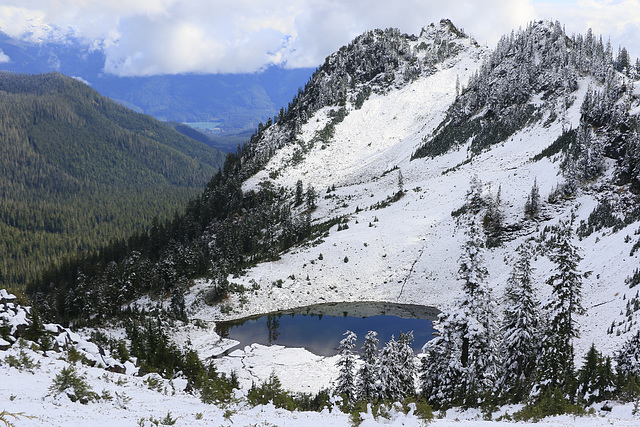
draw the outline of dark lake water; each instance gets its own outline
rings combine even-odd
[[[437,309],[424,306],[374,302],[351,302],[347,303],[330,303],[304,307],[225,322],[217,322],[215,331],[221,336],[239,341],[240,348],[253,343],[268,345],[275,344],[290,347],[303,347],[315,354],[329,356],[337,354],[337,349],[345,331],[350,330],[357,334],[358,338],[355,350],[360,350],[368,331],[378,331],[379,349],[394,336],[397,341],[400,332],[413,331],[414,336],[413,349],[418,353],[423,345],[433,337],[432,321],[436,319],[439,313]]]

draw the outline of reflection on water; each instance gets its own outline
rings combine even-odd
[[[357,350],[362,346],[366,333],[371,330],[377,331],[381,346],[393,336],[397,339],[399,333],[413,331],[414,335],[413,351],[418,352],[426,342],[433,338],[432,320],[437,318],[438,310],[430,307],[398,304],[367,302],[337,303],[324,304],[271,313],[265,315],[225,322],[216,323],[216,331],[219,335],[239,341],[241,347],[253,343],[282,345],[289,347],[303,347],[316,354],[328,356],[336,354],[338,345],[346,330],[351,330],[358,335]]]

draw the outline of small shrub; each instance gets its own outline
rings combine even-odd
[[[174,418],[172,417],[170,412],[168,412],[166,416],[161,420],[160,419],[160,424],[165,425],[175,425],[177,420],[177,418]]]
[[[149,390],[154,390],[160,392],[162,392],[163,388],[163,385],[161,377],[157,375],[150,375],[142,381],[146,385]]]
[[[74,346],[71,346],[68,351],[67,354],[67,360],[68,362],[73,364],[81,360],[82,356]]]
[[[53,383],[49,388],[50,394],[55,395],[62,393],[66,393],[69,398],[74,402],[79,401],[84,404],[88,403],[89,401],[98,400],[99,396],[94,392],[92,391],[90,386],[85,379],[79,375],[74,366],[70,366],[63,369],[54,379]]]
[[[222,375],[218,375],[210,368],[208,373],[204,374],[200,381],[201,385],[200,390],[200,398],[203,403],[210,404],[224,402],[230,402],[232,398],[234,388],[238,388],[237,378],[232,374],[230,379]]]
[[[547,391],[542,397],[539,402],[531,404],[527,404],[523,409],[513,414],[513,421],[530,421],[537,422],[546,417],[556,415],[566,414],[582,416],[586,414],[586,410],[581,406],[573,404],[564,397],[561,390],[556,389],[553,391]]]
[[[116,406],[122,409],[126,409],[127,405],[131,402],[131,398],[123,392],[124,393],[118,393],[117,391],[115,392]]]
[[[292,398],[289,393],[283,389],[280,381],[273,371],[268,380],[264,381],[260,386],[256,386],[253,384],[247,395],[247,399],[250,404],[254,406],[261,405],[265,405],[271,402],[277,407],[289,410],[293,410],[295,406]]]
[[[4,360],[9,366],[17,369],[21,371],[25,370],[29,372],[33,372],[33,370],[39,366],[39,361],[38,363],[34,362],[34,359],[28,356],[25,351],[21,349],[17,357],[12,355],[7,356]]]

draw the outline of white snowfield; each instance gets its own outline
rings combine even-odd
[[[500,188],[506,225],[522,222],[523,227],[500,247],[486,252],[489,281],[496,298],[500,299],[511,268],[509,262],[519,244],[560,219],[586,219],[597,203],[597,191],[584,191],[568,204],[542,207],[555,218],[547,222],[523,222],[523,205],[536,179],[543,200],[562,179],[557,159],[530,160],[562,134],[563,126],[558,119],[546,127],[537,125],[526,128],[465,164],[468,154],[466,145],[441,156],[410,161],[411,155],[439,124],[456,96],[456,78],[464,85],[488,52],[466,41],[463,52],[439,67],[438,71],[382,96],[373,94],[358,111],[349,106],[349,115],[336,127],[334,139],[323,149],[318,143],[296,167],[282,167],[293,154],[294,145],[279,150],[265,169],[246,182],[244,190],[253,189],[273,171],[280,172],[273,183],[293,188],[299,179],[318,190],[318,208],[311,214],[315,223],[346,214],[349,228],[338,232],[335,227],[317,244],[296,246],[277,261],[258,265],[242,276],[228,278],[251,289],[255,281],[261,288],[244,294],[249,300],[241,304],[238,295],[231,295],[229,315],[198,302],[198,293],[209,285],[204,281],[198,282],[187,297],[191,317],[210,322],[326,302],[367,300],[422,304],[444,309],[462,290],[456,278],[463,235],[451,213],[462,206],[471,178],[477,175],[494,198]],[[161,419],[170,412],[180,426],[349,426],[349,416],[332,407],[320,413],[286,412],[270,405],[251,408],[241,401],[226,406],[204,405],[197,397],[184,392],[180,381],[160,380],[160,389],[151,390],[145,377],[116,374],[97,368],[79,367],[97,393],[107,389],[115,399],[86,404],[73,403],[65,396],[50,397],[48,389],[57,373],[68,364],[56,352],[38,353],[24,349],[40,366],[23,372],[0,363],[0,409],[32,416],[15,421],[16,426],[109,426],[151,424],[150,418]],[[575,342],[578,367],[592,342],[604,355],[611,355],[631,333],[606,333],[612,323],[623,320],[627,300],[637,293],[623,282],[639,266],[638,255],[629,256],[632,244],[624,240],[639,228],[635,223],[613,234],[608,228],[579,242],[584,258],[579,268],[592,272],[583,284],[583,303],[588,312],[579,318],[581,335]],[[252,382],[260,382],[275,372],[287,390],[313,393],[330,386],[337,374],[334,358],[319,357],[305,350],[253,344],[215,360],[220,372],[237,371],[244,394]],[[598,415],[578,418],[567,416],[548,418],[537,424],[545,426],[640,426],[640,415],[633,415],[633,404],[613,404],[612,412],[596,411]],[[212,329],[188,327],[174,337],[179,344],[190,342],[203,358],[215,356],[235,343],[220,339]],[[485,421],[479,411],[450,412],[432,422],[433,426],[513,426],[509,421]],[[551,291],[544,283],[553,266],[544,256],[533,260],[540,298],[544,301]],[[581,103],[590,81],[582,80],[571,108],[567,111],[565,126],[578,127]],[[323,108],[303,126],[302,139],[308,141],[326,124],[329,108]],[[391,420],[366,420],[362,426],[380,425],[407,426],[421,425],[415,417],[394,414]],[[405,193],[400,200],[382,209],[370,208],[398,191],[400,172]],[[0,360],[21,351],[15,346],[0,354]],[[328,195],[325,190],[333,185],[336,189]],[[518,407],[501,409],[513,413]],[[273,284],[282,279],[282,288]]]
[[[56,395],[49,390],[56,376],[68,365],[66,352],[47,351],[47,355],[16,344],[7,351],[0,351],[0,412],[6,411],[5,418],[16,426],[104,427],[123,426],[151,426],[161,424],[168,416],[179,426],[273,426],[336,427],[350,425],[349,415],[343,413],[335,406],[319,412],[291,412],[276,408],[271,404],[254,407],[248,406],[242,398],[251,382],[268,377],[272,370],[281,378],[285,388],[302,388],[308,391],[324,385],[333,378],[335,358],[323,358],[312,354],[303,349],[287,349],[277,346],[269,347],[254,345],[244,351],[244,360],[239,359],[240,353],[222,359],[217,366],[222,369],[235,369],[244,376],[241,380],[242,390],[237,393],[238,401],[227,405],[209,405],[202,403],[198,397],[184,391],[187,381],[179,379],[170,381],[153,374],[140,377],[129,374],[110,373],[103,368],[85,366],[77,362],[76,369],[98,395],[111,397],[86,404],[72,402],[65,393]],[[577,418],[566,416],[547,418],[536,424],[551,427],[639,426],[640,419],[633,415],[633,404],[614,404],[611,412],[597,411],[597,415]],[[485,421],[478,409],[462,412],[452,410],[432,422],[432,426],[513,426],[512,422]],[[421,421],[410,414],[392,411],[387,419],[375,419],[364,413],[362,426],[422,426]],[[35,366],[18,369],[7,364],[6,357],[27,358]],[[519,406],[504,408],[493,417],[516,411]],[[76,335],[79,344],[87,341],[80,336]]]

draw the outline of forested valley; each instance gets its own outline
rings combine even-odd
[[[173,216],[201,189],[220,166],[223,154],[176,132],[151,117],[133,112],[104,97],[83,83],[60,74],[25,75],[2,72],[0,77],[0,222],[0,285],[20,289],[44,268],[58,263],[70,256],[96,248],[110,241],[122,239],[151,225],[153,218],[164,220]]]

